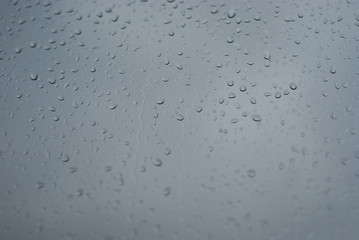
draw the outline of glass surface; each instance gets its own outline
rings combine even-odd
[[[194,0],[52,0],[48,1],[0,0],[0,240],[175,240],[243,240],[359,240],[359,0],[345,0],[218,1]]]

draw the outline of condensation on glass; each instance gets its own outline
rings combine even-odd
[[[51,0],[1,0],[0,5],[0,240],[99,240],[197,239],[338,240],[358,240],[359,234],[359,2],[355,0],[214,1],[198,0],[93,0],[89,1]]]

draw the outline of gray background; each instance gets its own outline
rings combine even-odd
[[[53,239],[69,240],[82,239],[126,240],[131,239],[259,239],[275,240],[332,239],[359,240],[359,104],[358,100],[359,62],[359,4],[358,0],[274,1],[206,1],[162,0],[50,1],[0,0],[0,240]]]

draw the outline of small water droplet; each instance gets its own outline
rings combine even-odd
[[[228,86],[233,86],[234,85],[234,81],[232,80],[228,80],[227,83]]]
[[[260,115],[258,114],[252,114],[251,117],[253,121],[258,122],[262,121],[262,119]]]
[[[228,36],[230,37],[227,37],[227,42],[229,43],[233,43],[234,42],[234,38],[232,36]]]
[[[241,85],[239,89],[240,89],[241,92],[245,92],[247,89],[246,85]]]
[[[61,156],[61,160],[64,162],[69,162],[70,161],[70,157],[69,154],[62,154]]]
[[[159,167],[163,165],[163,163],[161,159],[160,158],[156,158],[152,161],[154,166]]]
[[[257,102],[255,97],[251,97],[250,100],[250,101],[252,104],[256,104]]]
[[[166,155],[170,155],[171,153],[171,149],[167,147],[166,149],[165,147],[164,154]]]
[[[271,60],[271,55],[269,51],[265,51],[264,54],[264,59],[269,60]]]
[[[45,183],[40,181],[38,182],[37,182],[35,187],[38,189],[42,189],[45,185]]]
[[[15,53],[19,54],[20,52],[21,54],[22,48],[18,47],[16,48],[15,49]]]
[[[34,81],[37,80],[38,76],[39,75],[35,73],[31,73],[30,75],[30,79]]]
[[[56,79],[52,78],[49,78],[48,81],[50,84],[55,84],[56,83]]]
[[[253,169],[251,169],[247,171],[247,176],[251,178],[254,178],[256,175],[256,171]]]
[[[165,187],[163,191],[165,197],[168,197],[171,193],[171,188],[169,187]]]
[[[116,109],[118,105],[114,103],[113,103],[111,104],[110,105],[110,109],[112,110]]]
[[[291,82],[289,86],[291,90],[296,90],[297,88],[297,87],[296,83],[292,82]]]
[[[234,10],[232,9],[230,9],[227,14],[228,19],[229,18],[231,18],[235,17],[236,14]]]
[[[177,113],[176,118],[178,121],[183,121],[184,120],[184,116],[182,114],[178,114]]]
[[[336,67],[332,66],[331,68],[330,66],[330,73],[335,74],[336,72]]]
[[[32,40],[29,44],[29,45],[31,48],[35,48],[37,44],[33,41]]]
[[[230,121],[230,123],[234,124],[239,122],[239,119],[237,118],[232,118]]]
[[[162,105],[165,101],[165,99],[163,98],[159,99],[158,98],[157,103],[158,105]]]
[[[236,94],[234,92],[230,92],[228,95],[228,98],[231,99],[232,99],[236,98]]]

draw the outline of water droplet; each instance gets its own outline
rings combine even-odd
[[[227,37],[227,42],[229,43],[233,43],[234,42],[234,38],[232,36],[228,36],[230,37]]]
[[[236,98],[236,94],[234,92],[230,92],[228,95],[228,98],[231,99],[232,99]]]
[[[236,14],[234,10],[232,9],[230,9],[227,14],[228,19],[229,18],[231,18],[235,17]]]
[[[279,99],[279,97],[280,99],[282,95],[281,92],[277,91],[275,93],[275,98]]]
[[[258,16],[256,16],[252,18],[256,21],[260,21],[262,19]]]
[[[271,60],[271,55],[269,51],[265,51],[264,54],[264,59],[269,60]]]
[[[228,80],[227,83],[228,86],[233,86],[234,85],[234,81],[232,80]]]
[[[35,187],[38,189],[40,189],[44,188],[45,184],[46,183],[40,181],[38,182],[37,182]]]
[[[337,119],[337,115],[333,112],[331,113],[330,114],[331,119],[336,120]]]
[[[34,81],[37,80],[38,76],[39,75],[35,73],[31,73],[30,75],[30,79]]]
[[[35,48],[37,44],[35,42],[31,41],[29,44],[29,45],[31,48]]]
[[[156,158],[152,161],[154,166],[159,167],[163,165],[163,163],[161,159],[160,158]]]
[[[335,74],[336,72],[336,67],[332,66],[331,68],[330,66],[330,73]]]
[[[256,104],[257,102],[255,97],[251,97],[250,100],[250,101],[252,104]]]
[[[184,120],[184,116],[182,114],[178,114],[177,113],[176,118],[178,121],[183,121]]]
[[[19,54],[20,52],[21,54],[22,48],[18,47],[16,48],[15,49],[15,53]]]
[[[62,95],[59,95],[58,98],[59,101],[62,101],[66,98]]]
[[[163,98],[159,99],[158,98],[157,103],[158,105],[162,105],[165,101],[165,99]]]
[[[171,153],[171,149],[169,148],[165,148],[164,153],[166,155],[170,155]]]
[[[49,78],[48,81],[50,84],[55,84],[56,83],[56,79],[52,78]]]
[[[69,167],[68,171],[71,173],[74,173],[78,171],[78,168],[76,167]]]
[[[230,121],[230,123],[234,124],[239,122],[239,119],[237,118],[232,118]]]
[[[256,171],[253,169],[251,169],[247,171],[247,176],[251,178],[254,178],[256,175]]]
[[[62,154],[61,156],[61,160],[64,162],[69,162],[70,161],[70,157],[69,154]]]
[[[112,110],[116,109],[118,105],[114,103],[111,103],[110,106],[111,111]]]
[[[218,13],[219,9],[217,8],[215,8],[210,11],[213,15],[214,14]]]
[[[241,92],[245,92],[247,89],[246,85],[241,85],[239,89],[240,89]]]
[[[291,90],[296,90],[297,88],[297,87],[296,83],[292,82],[291,82],[289,86]]]
[[[163,191],[165,197],[168,197],[171,193],[171,188],[169,187],[165,187]]]
[[[252,114],[251,117],[253,121],[258,122],[262,121],[262,119],[260,115],[258,114]]]

